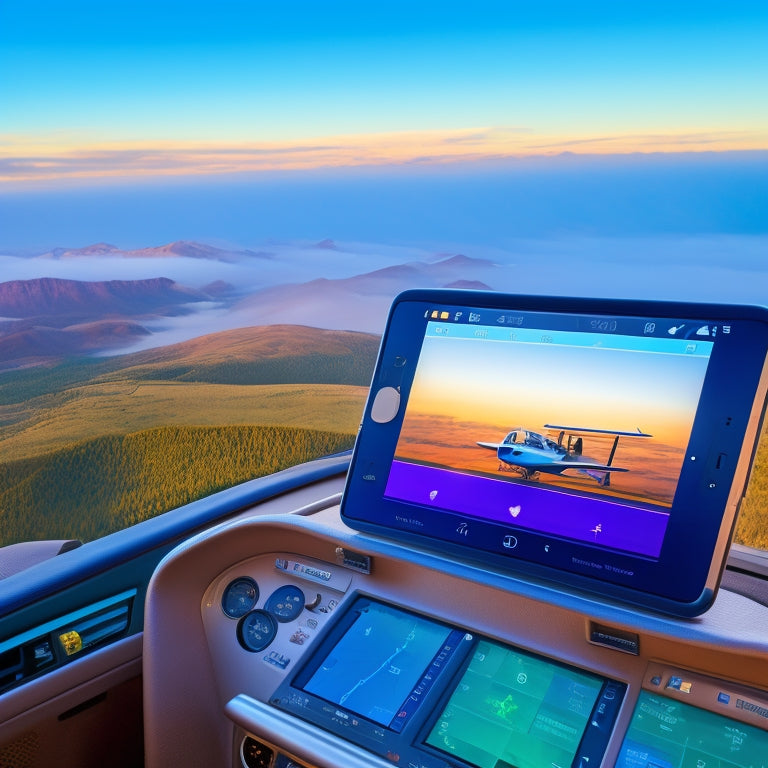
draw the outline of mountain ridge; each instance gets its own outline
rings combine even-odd
[[[203,364],[217,364],[224,359],[228,361],[251,362],[309,355],[339,356],[353,354],[361,347],[377,347],[379,341],[377,336],[361,332],[325,329],[301,325],[276,324],[246,327],[216,332],[166,346],[130,353],[121,356],[125,364],[124,368],[137,365],[176,362]]]
[[[158,310],[169,305],[179,305],[207,298],[203,293],[183,286],[166,277],[160,277],[137,280],[86,281],[63,278],[44,277],[25,280],[14,280],[0,283],[0,315],[17,318],[43,317],[59,315],[89,317],[117,315],[140,315]]]
[[[128,258],[191,258],[231,263],[246,258],[264,258],[269,259],[273,257],[272,253],[247,249],[241,250],[226,249],[196,241],[178,240],[166,244],[135,249],[122,249],[109,243],[101,242],[78,248],[59,247],[40,255],[39,258],[58,260],[81,258],[112,256]]]

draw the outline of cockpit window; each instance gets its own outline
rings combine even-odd
[[[364,4],[293,8],[285,4],[159,4],[140,0],[124,4],[58,4],[0,3],[0,433],[0,546],[35,540],[92,540],[242,481],[353,446],[390,301],[403,288],[447,286],[519,293],[766,303],[768,127],[758,104],[768,73],[767,21],[761,4],[643,4],[642,13],[621,3],[504,6],[486,15],[468,4],[450,8],[412,3],[384,14]],[[516,374],[547,392],[554,408],[528,423],[515,378],[495,382],[493,434],[513,428],[503,442],[555,448],[543,425],[557,416],[557,387],[579,386],[567,364],[557,371],[523,367]],[[768,549],[768,448],[764,432],[735,540]]]
[[[544,440],[541,435],[533,432],[526,432],[525,444],[531,447],[538,448],[544,448]]]

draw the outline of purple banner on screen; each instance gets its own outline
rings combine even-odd
[[[668,513],[619,504],[606,499],[587,498],[561,492],[551,488],[540,488],[396,460],[392,464],[385,492],[388,498],[453,512],[555,536],[581,541],[604,548],[614,549],[654,558],[659,556],[669,517]]]

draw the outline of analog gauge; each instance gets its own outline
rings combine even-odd
[[[266,745],[250,737],[246,737],[242,743],[241,748],[241,754],[243,765],[247,768],[263,768],[274,765],[274,752]]]
[[[259,590],[257,584],[253,579],[246,577],[240,577],[229,583],[222,596],[222,609],[227,616],[234,619],[240,618],[253,609],[259,597]]]
[[[265,605],[265,610],[269,611],[279,622],[283,623],[288,622],[298,617],[305,605],[305,597],[303,591],[294,585],[284,585],[271,594]]]
[[[264,650],[273,640],[277,631],[277,623],[273,616],[262,609],[256,609],[243,616],[237,626],[237,636],[240,643],[245,649],[251,652],[258,652]]]

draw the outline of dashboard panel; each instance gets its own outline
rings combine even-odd
[[[167,764],[247,766],[482,766],[618,766],[622,768],[762,765],[754,756],[768,754],[768,609],[723,589],[711,609],[698,619],[677,619],[636,610],[542,583],[526,582],[348,529],[340,520],[336,499],[310,515],[248,518],[197,536],[170,555],[158,569],[148,590],[144,659],[146,762],[149,767]],[[489,664],[496,664],[493,674],[482,674]]]

